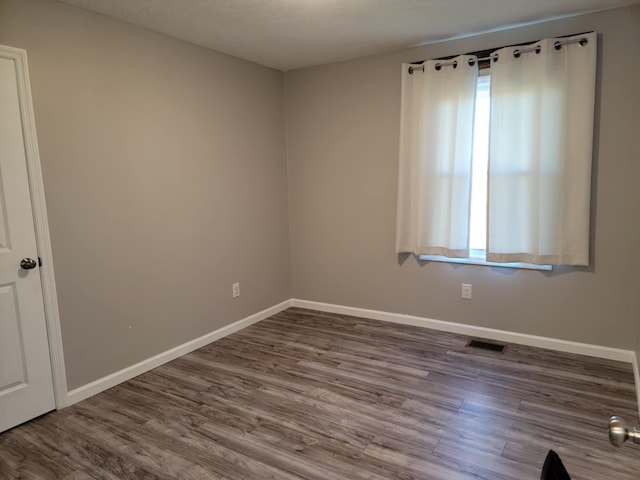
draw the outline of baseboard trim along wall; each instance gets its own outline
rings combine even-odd
[[[640,416],[640,371],[638,363],[638,355],[635,351],[634,353],[632,362],[634,375],[634,382],[636,390],[636,396],[638,404],[638,411]]]
[[[639,416],[640,414],[640,372],[638,355],[633,351],[577,342],[500,330],[415,316],[346,306],[298,299],[291,299],[291,306],[327,312],[421,327],[498,341],[518,344],[564,352],[585,355],[600,358],[631,363],[633,368]]]
[[[298,299],[290,299],[209,333],[97,380],[67,392],[65,406],[69,406],[142,374],[179,357],[267,318],[291,307],[296,307],[357,317],[415,326],[493,340],[518,344],[583,355],[631,363],[633,367],[636,390],[640,410],[640,374],[637,355],[634,351],[576,342],[451,322],[403,314],[380,311]]]
[[[65,405],[69,406],[92,396],[155,368],[188,353],[258,322],[289,308],[292,300],[287,300],[278,304],[206,334],[128,367],[70,391],[67,394]]]
[[[636,356],[634,351],[576,342],[501,330],[409,315],[311,301],[292,299],[290,306],[359,317],[421,327],[498,341],[506,342],[595,357],[631,363],[635,363]],[[638,382],[636,376],[636,387]]]

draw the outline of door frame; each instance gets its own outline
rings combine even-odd
[[[67,405],[67,386],[57,294],[46,206],[43,180],[38,146],[30,85],[26,50],[0,44],[0,57],[14,61],[16,68],[16,74],[28,176],[38,255],[42,261],[42,265],[39,269],[42,287],[44,308],[52,372],[56,408],[60,409]]]

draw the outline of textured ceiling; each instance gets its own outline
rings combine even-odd
[[[359,57],[527,23],[632,4],[640,0],[61,0],[61,1],[235,56],[284,71],[303,67]]]

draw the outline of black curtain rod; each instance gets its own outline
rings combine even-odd
[[[469,65],[473,66],[477,60],[479,66],[481,62],[484,63],[486,69],[490,64],[491,60],[497,61],[499,57],[499,54],[486,54],[496,49],[491,49],[469,54],[467,55],[484,55],[468,61]],[[586,37],[577,38],[564,40],[557,40],[554,44],[555,50],[560,50],[563,45],[578,43],[582,46],[588,43],[588,39]],[[521,54],[534,51],[538,54],[542,48],[538,45],[528,47],[525,47],[514,50],[514,57],[519,58]],[[458,61],[450,59],[455,57],[450,57],[443,59],[444,61],[436,63],[434,67],[436,70],[440,70],[444,66],[452,66],[457,67]],[[416,70],[424,71],[424,64],[417,62],[415,66],[413,65],[408,68],[408,73],[411,74]],[[540,40],[536,41],[531,43],[536,43]]]

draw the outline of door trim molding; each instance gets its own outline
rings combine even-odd
[[[39,270],[42,284],[44,307],[52,371],[55,400],[57,409],[66,407],[67,391],[67,385],[56,287],[43,181],[35,124],[26,50],[0,45],[0,57],[13,60],[16,66],[17,83],[24,140],[28,176],[38,253],[43,263]]]

